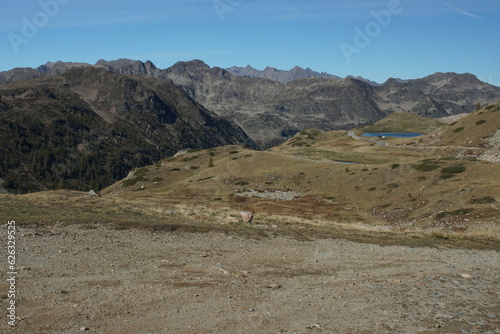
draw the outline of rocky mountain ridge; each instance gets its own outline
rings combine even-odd
[[[480,81],[472,74],[442,73],[435,73],[424,78],[411,80],[389,79],[383,85],[358,78],[329,78],[309,77],[291,81],[285,84],[270,79],[236,75],[227,70],[217,67],[212,68],[200,60],[181,61],[166,69],[159,69],[150,61],[145,62],[123,59],[113,61],[99,60],[94,66],[114,73],[152,76],[173,83],[184,90],[193,100],[220,116],[236,122],[261,148],[267,148],[282,142],[297,132],[310,128],[324,130],[347,129],[357,126],[371,124],[396,111],[408,112],[433,118],[438,118],[473,111],[477,103],[483,105],[500,101],[500,88]],[[17,78],[23,79],[51,75],[62,72],[66,69],[84,65],[85,64],[56,62],[48,64],[36,70],[20,69],[0,73],[0,83],[11,82]],[[274,79],[278,80],[280,72],[269,68],[267,70],[277,74]],[[295,73],[302,72],[296,67]]]
[[[240,67],[234,66],[230,68],[225,68],[228,72],[234,75],[242,76],[252,78],[261,78],[268,79],[279,82],[285,84],[292,81],[307,78],[316,77],[328,79],[340,79],[340,77],[323,72],[318,72],[314,71],[309,68],[304,69],[298,66],[293,67],[291,70],[280,70],[276,68],[267,66],[264,70],[258,70],[249,65],[245,67]]]

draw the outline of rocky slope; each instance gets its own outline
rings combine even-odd
[[[195,101],[219,115],[234,121],[262,148],[267,148],[282,142],[297,132],[310,128],[325,130],[346,129],[361,125],[371,124],[396,111],[408,112],[435,118],[473,111],[476,103],[485,104],[500,101],[500,88],[480,81],[472,74],[437,73],[421,79],[409,80],[390,79],[381,85],[365,80],[350,77],[343,79],[329,79],[314,77],[294,80],[299,77],[322,74],[296,68],[286,73],[269,68],[265,71],[274,75],[260,75],[274,79],[250,78],[258,76],[249,68],[244,69],[233,68],[229,70],[245,76],[232,75],[230,71],[217,67],[211,68],[200,60],[185,62],[179,62],[166,69],[159,69],[149,61],[144,63],[127,59],[120,59],[113,61],[100,60],[95,66],[111,72],[123,74],[137,74],[156,77],[174,83],[183,89]],[[36,70],[20,69],[0,73],[0,84],[16,80],[50,75],[81,64],[63,63],[58,62],[45,65]],[[283,85],[280,81],[289,83]]]
[[[231,76],[227,71],[217,68],[211,68],[200,61],[179,62],[167,70],[167,76],[184,89],[196,100],[215,112],[235,120],[247,133],[263,147],[270,147],[296,132],[311,128],[324,130],[345,129],[360,125],[371,124],[396,111],[404,111],[429,117],[443,117],[458,113],[471,112],[477,102],[484,104],[494,102],[500,99],[500,88],[483,83],[470,74],[440,73],[421,79],[406,81],[392,79],[381,85],[377,86],[353,78],[337,79],[307,78],[290,82],[285,85],[270,80]]]
[[[102,188],[124,177],[131,168],[153,163],[163,157],[171,155],[183,148],[206,148],[237,143],[256,148],[255,144],[238,126],[213,114],[187,96],[185,92],[170,82],[147,76],[127,76],[111,73],[102,68],[79,67],[46,78],[17,82],[0,88],[0,150],[2,158],[0,162],[0,178],[5,180],[4,187],[15,192],[24,192],[59,187],[68,187],[74,189]]]

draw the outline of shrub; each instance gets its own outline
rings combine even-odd
[[[474,123],[477,125],[481,125],[487,122],[486,120],[480,120]]]
[[[463,209],[459,209],[452,212],[449,214],[456,215],[465,215],[470,213],[473,212],[474,209],[472,208],[465,208]]]
[[[418,165],[412,165],[412,167],[418,171],[427,172],[429,172],[437,169],[441,166],[439,164],[433,163],[422,163]]]
[[[458,133],[464,130],[464,127],[459,127],[453,130],[454,133]]]
[[[182,161],[186,162],[194,160],[199,158],[199,156],[198,155],[194,155],[194,156],[182,158]]]
[[[465,170],[466,172],[466,167],[463,165],[453,165],[451,166],[450,166],[442,168],[440,178],[445,179],[451,178],[452,177],[456,174],[463,173]]]
[[[145,177],[145,176],[149,170],[147,167],[146,167],[135,170],[132,178],[127,179],[122,182],[122,186],[127,187],[134,185],[138,182],[143,181],[149,181],[149,179]]]
[[[399,168],[400,166],[400,164],[392,164],[391,167],[393,169]]]
[[[249,182],[243,181],[239,181],[235,183],[234,184],[234,185],[243,186],[249,185]]]
[[[487,204],[496,202],[495,198],[494,198],[490,196],[484,196],[486,197],[476,199],[472,199],[468,202],[471,204]]]
[[[448,212],[441,212],[439,213],[435,216],[436,221],[437,220],[443,219],[447,214],[448,216]]]
[[[190,169],[193,170],[199,169],[199,166],[190,166]]]
[[[395,183],[391,183],[387,185],[388,190],[389,189],[393,189],[399,187],[399,185]]]
[[[463,208],[465,209],[460,209],[450,212],[441,212],[436,215],[435,218],[437,220],[443,219],[445,217],[449,215],[456,215],[454,216],[470,214],[475,209],[471,208]]]

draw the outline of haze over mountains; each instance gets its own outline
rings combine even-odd
[[[200,60],[179,62],[166,69],[159,69],[150,61],[144,62],[125,59],[112,61],[99,60],[95,65],[80,63],[50,62],[37,68],[18,68],[0,73],[0,129],[2,133],[2,154],[6,157],[0,166],[0,175],[9,189],[27,191],[44,189],[71,184],[72,188],[84,189],[93,186],[99,188],[122,178],[130,168],[151,163],[184,148],[203,148],[229,144],[239,144],[253,148],[265,149],[283,142],[298,132],[312,128],[325,131],[350,128],[373,123],[395,112],[402,111],[433,118],[471,112],[477,103],[484,105],[500,100],[500,88],[480,81],[472,74],[436,73],[425,78],[403,81],[392,78],[381,84],[350,77],[342,79],[331,75],[297,67],[289,71],[282,71],[271,68],[259,71],[250,67],[225,69],[209,66]],[[110,175],[115,164],[121,164],[118,173]],[[23,183],[25,188],[20,189],[20,179],[32,180]]]

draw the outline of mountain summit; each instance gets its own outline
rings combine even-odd
[[[242,76],[252,78],[263,78],[268,79],[279,82],[285,84],[292,81],[307,78],[315,77],[319,78],[332,79],[340,79],[340,77],[323,72],[318,72],[314,71],[309,68],[304,69],[298,66],[293,67],[290,71],[283,70],[279,70],[273,67],[267,67],[263,70],[258,70],[249,65],[245,67],[239,67],[235,66],[225,69],[229,72],[234,75]]]

